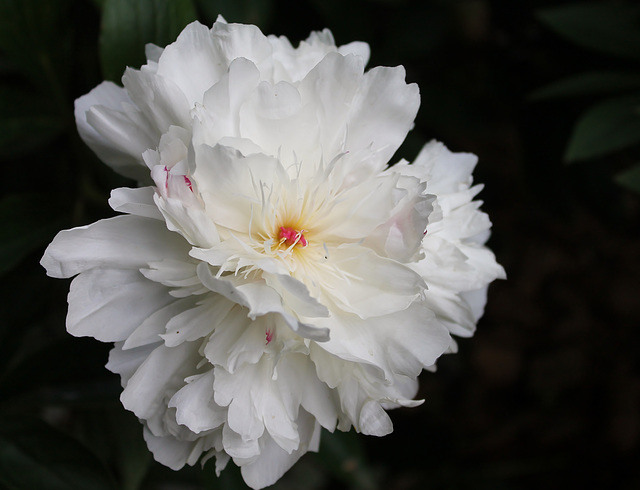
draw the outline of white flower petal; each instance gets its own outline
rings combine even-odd
[[[352,149],[344,147],[347,136],[347,123],[348,109],[360,86],[364,72],[364,60],[354,55],[350,56],[343,56],[336,53],[330,53],[316,65],[302,81],[299,86],[300,95],[305,104],[314,107],[317,120],[317,126],[320,130],[320,146],[324,159],[330,159],[343,152]]]
[[[112,209],[119,212],[132,214],[137,216],[150,218],[158,220],[163,220],[162,214],[158,209],[153,199],[154,191],[152,187],[142,187],[140,188],[117,188],[112,191],[109,203]]]
[[[141,156],[147,149],[156,147],[161,135],[159,129],[152,125],[143,114],[132,105],[124,103],[121,109],[117,109],[100,105],[93,105],[86,113],[86,121],[100,136],[105,142],[104,146],[113,148],[113,154],[105,154],[99,145],[93,148],[97,155],[106,162],[115,170],[123,175],[145,183],[149,181],[148,171]],[[120,155],[127,157],[123,160]]]
[[[237,58],[231,62],[227,71],[216,84],[206,91],[204,95],[203,108],[196,107],[195,111],[196,119],[194,126],[194,145],[198,146],[204,144],[212,147],[221,142],[221,140],[240,136],[240,128],[239,115],[241,107],[256,88],[260,80],[260,72],[254,64],[245,58]],[[255,145],[251,139],[244,140]]]
[[[484,308],[487,301],[488,286],[485,286],[479,289],[471,291],[466,291],[461,293],[461,297],[466,301],[469,306],[475,322],[476,322],[483,316],[484,312]]]
[[[175,300],[148,316],[129,336],[124,343],[122,349],[131,349],[162,341],[161,335],[166,332],[167,325],[170,320],[182,312],[191,310],[197,302],[197,298],[190,297]]]
[[[205,439],[201,438],[192,441],[188,440],[181,440],[171,436],[159,436],[154,434],[145,426],[143,434],[145,440],[155,459],[165,465],[174,470],[180,470],[185,464],[194,465],[197,461],[201,454],[206,448]]]
[[[145,266],[148,262],[170,257],[184,257],[188,252],[188,244],[180,237],[167,231],[163,223],[156,220],[129,215],[102,220],[90,225],[59,232],[46,250],[41,262],[48,275],[59,278],[72,276],[95,267],[138,268]]]
[[[236,305],[225,312],[217,312],[215,319],[214,330],[203,349],[203,354],[212,364],[220,366],[230,373],[234,373],[238,367],[246,363],[253,364],[259,360],[265,351],[266,339],[266,333],[268,329],[272,329],[273,320],[269,318],[264,318],[254,321],[248,318],[248,310]]]
[[[367,66],[370,56],[370,48],[368,44],[364,42],[355,41],[345,45],[339,47],[338,50],[339,53],[345,56],[351,54],[358,56],[362,59],[363,65]]]
[[[330,263],[335,270],[340,271],[341,276],[325,273],[322,277],[322,287],[325,294],[333,300],[342,311],[355,314],[362,318],[369,318],[404,310],[420,296],[425,285],[422,277],[409,268],[395,261],[378,256],[369,249],[358,246],[342,246],[329,250]]]
[[[318,327],[301,322],[292,315],[284,304],[282,298],[275,289],[265,285],[250,283],[235,285],[226,278],[215,278],[207,264],[199,264],[198,269],[198,276],[206,287],[249,309],[248,314],[249,318],[254,319],[270,313],[279,313],[291,329],[308,338],[320,341],[328,340],[329,330],[324,327]],[[313,312],[319,311],[324,312],[321,306],[317,308],[317,302],[309,303]],[[299,298],[300,290],[296,294]]]
[[[222,77],[230,61],[242,57],[257,63],[270,54],[271,48],[266,38],[257,27],[237,24],[225,24],[218,21],[211,30],[195,21],[188,25],[182,32],[176,42],[166,47],[158,62],[158,75],[172,81],[186,95],[191,107],[203,101],[203,94]]]
[[[153,350],[129,380],[120,397],[121,402],[140,419],[149,419],[155,416],[157,412],[164,413],[171,395],[176,392],[178,388],[183,386],[185,378],[197,372],[196,367],[200,359],[197,353],[197,344],[185,342],[172,349],[161,344]],[[153,433],[157,435],[159,431],[150,427]]]
[[[345,157],[350,162],[367,155],[367,165],[374,171],[381,171],[403,141],[413,124],[420,102],[418,86],[414,84],[406,85],[404,68],[376,67],[365,74],[359,91],[353,101],[349,111],[349,127],[345,148],[354,150]]]
[[[178,424],[185,425],[192,431],[197,434],[201,432],[214,429],[220,427],[226,420],[226,411],[214,403],[213,396],[214,370],[212,369],[206,373],[187,378],[187,383],[184,387],[177,391],[169,401],[168,406],[176,408],[176,420]]]
[[[368,179],[338,194],[331,205],[331,212],[315,220],[313,230],[322,230],[322,236],[328,242],[339,243],[365,239],[379,226],[388,221],[397,201],[397,176],[387,175]]]
[[[250,139],[263,149],[264,154],[280,158],[286,167],[297,163],[296,156],[301,154],[308,155],[310,159],[319,158],[320,155],[314,144],[317,131],[313,112],[307,111],[298,89],[291,83],[281,81],[275,84],[263,81],[258,85],[257,89],[240,109],[240,132],[242,137]]]
[[[148,344],[140,347],[125,350],[122,342],[118,342],[110,352],[108,361],[105,367],[112,372],[120,375],[123,388],[128,382],[128,381],[153,350],[157,347],[158,343]]]
[[[364,433],[380,437],[388,434],[393,431],[393,425],[388,415],[380,405],[378,402],[371,400],[364,404],[364,405],[360,412],[359,422],[360,430]]]
[[[83,140],[98,156],[102,160],[114,169],[126,176],[142,181],[148,178],[148,174],[142,164],[138,153],[132,152],[126,144],[105,136],[89,122],[87,116],[90,110],[98,105],[114,111],[123,111],[123,104],[132,104],[130,98],[124,89],[111,82],[103,82],[86,95],[81,97],[75,101],[74,113],[79,134]],[[130,122],[125,119],[124,124],[129,128]],[[134,144],[133,148],[139,148],[140,144]],[[136,128],[131,128],[137,133]]]
[[[329,387],[318,379],[315,373],[315,367],[306,354],[289,354],[281,359],[278,364],[276,382],[279,388],[281,396],[286,407],[290,418],[296,420],[300,406],[315,417],[322,426],[332,432],[336,427],[337,412],[334,398]]]
[[[261,449],[258,438],[253,439],[253,438],[246,439],[231,429],[228,423],[223,426],[223,442],[225,452],[235,459],[239,459],[253,461],[260,455]]]
[[[387,316],[369,318],[365,321],[357,317],[344,315],[332,318],[331,338],[328,342],[318,344],[318,348],[323,349],[344,360],[363,364],[377,368],[381,380],[392,380],[396,375],[417,376],[422,369],[435,363],[436,359],[446,351],[450,343],[450,337],[448,331],[427,308],[420,304],[415,304],[402,311]],[[321,379],[333,386],[339,382],[339,378],[329,372]],[[390,321],[396,323],[396,327],[390,328]],[[315,365],[328,364],[325,362]]]
[[[201,300],[196,306],[185,310],[174,316],[166,325],[166,334],[160,335],[164,339],[166,347],[174,347],[186,341],[191,342],[209,335],[217,322],[216,316],[219,315],[224,318],[226,314],[234,305],[223,297],[216,295],[206,295],[208,296],[205,300]]]
[[[190,123],[190,117],[189,112],[191,108],[185,94],[172,82],[156,74],[127,68],[122,80],[124,86],[132,100],[135,100],[137,107],[145,114],[152,126],[158,130],[160,135],[167,132],[171,126],[177,126],[188,127]]]
[[[67,331],[75,336],[90,336],[105,342],[124,341],[147,317],[173,300],[164,287],[146,280],[138,271],[123,269],[92,269],[81,274],[72,281],[69,296],[69,309],[67,317]]]
[[[241,466],[241,473],[247,485],[253,489],[259,489],[273,484],[305,453],[312,448],[319,436],[319,426],[311,416],[302,412],[298,422],[300,437],[300,447],[296,450],[288,453],[276,444],[274,440],[268,437],[261,439],[262,445],[259,458],[252,462]]]
[[[257,154],[243,158],[241,154],[235,150],[218,145],[212,148],[204,145],[196,148],[196,168],[193,175],[198,184],[198,188],[203,199],[208,213],[218,225],[234,230],[247,233],[249,229],[252,207],[256,207],[256,214],[259,213],[260,200],[263,192],[269,192],[269,188],[273,182],[288,179],[281,165],[276,159],[263,155]]]

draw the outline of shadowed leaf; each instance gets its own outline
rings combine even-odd
[[[601,156],[614,151],[619,150],[640,142],[640,95],[634,95],[606,100],[590,108],[579,120],[574,128],[565,156],[567,163]]]
[[[640,30],[637,25],[640,18],[640,6],[627,3],[590,3],[586,4],[573,4],[538,12],[538,18],[546,25],[564,37],[581,46],[612,55],[640,60]]]
[[[540,88],[533,92],[529,97],[532,100],[540,100],[547,99],[602,94],[627,90],[640,89],[640,74],[628,73],[606,72],[590,72],[562,79]]]
[[[625,187],[638,193],[640,193],[640,164],[636,164],[630,169],[620,173],[615,177],[616,182],[621,185]]]

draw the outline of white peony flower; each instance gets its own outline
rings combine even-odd
[[[273,483],[307,451],[317,451],[321,427],[381,436],[393,431],[386,409],[416,405],[417,377],[423,369],[432,369],[439,355],[456,349],[450,334],[471,336],[484,307],[488,283],[505,274],[485,245],[491,223],[473,199],[482,187],[472,185],[473,155],[450,153],[441,143],[428,143],[414,162],[387,165],[411,128],[420,103],[417,86],[405,83],[403,67],[380,67],[364,72],[369,47],[359,42],[337,48],[329,31],[314,33],[296,49],[285,38],[265,37],[256,27],[217,21],[211,30],[197,23],[187,26],[175,43],[164,48],[147,47],[148,63],[139,70],[126,69],[122,88],[106,81],[75,103],[78,129],[85,142],[112,168],[141,182],[143,187],[114,189],[109,203],[123,215],[59,233],[41,260],[50,277],[75,277],[70,287],[67,329],[72,334],[115,343],[107,367],[122,378],[122,403],[143,422],[146,442],[157,460],[174,469],[215,456],[217,472],[232,458],[249,486],[258,489]]]

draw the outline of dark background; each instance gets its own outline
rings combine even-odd
[[[640,407],[639,194],[615,182],[617,176],[639,160],[637,144],[567,165],[566,150],[578,120],[607,95],[604,90],[577,96],[541,99],[533,92],[560,79],[587,71],[639,73],[639,60],[577,44],[544,21],[544,12],[577,2],[530,0],[352,0],[194,1],[194,11],[168,16],[164,0],[0,1],[0,160],[2,167],[0,214],[0,270],[2,277],[0,340],[0,489],[220,489],[244,488],[231,464],[219,480],[210,465],[172,472],[151,461],[142,441],[140,425],[118,405],[119,380],[103,368],[109,347],[91,339],[73,339],[64,330],[68,282],[47,278],[38,263],[44,248],[58,230],[113,215],[105,202],[112,187],[131,184],[100,163],[76,136],[72,102],[106,78],[122,72],[122,63],[142,63],[144,41],[170,42],[193,14],[210,26],[219,11],[230,21],[255,23],[267,34],[286,35],[295,44],[314,30],[330,27],[339,45],[360,39],[372,45],[370,66],[403,64],[409,81],[420,85],[422,104],[414,129],[397,155],[411,160],[427,140],[437,138],[454,151],[468,151],[480,156],[474,179],[486,185],[480,196],[494,224],[490,245],[509,278],[491,285],[486,313],[474,338],[460,341],[460,353],[442,358],[437,372],[422,374],[420,396],[427,400],[420,408],[393,411],[394,433],[384,438],[325,434],[321,454],[305,456],[277,486],[282,489],[491,489],[640,488]],[[104,16],[116,14],[115,4],[152,5],[157,11],[131,14],[153,16],[157,24],[109,24]],[[115,49],[126,29],[140,38]],[[628,7],[632,2],[600,2],[592,4]]]

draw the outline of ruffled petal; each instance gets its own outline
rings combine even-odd
[[[186,342],[172,348],[160,345],[153,350],[129,380],[120,397],[124,407],[133,412],[138,418],[148,420],[165,413],[170,397],[183,385],[186,378],[198,372],[196,368],[200,360],[197,344]],[[157,424],[148,428],[156,435],[164,435],[164,429]]]
[[[206,373],[190,377],[186,379],[187,384],[175,393],[169,401],[168,406],[176,409],[176,420],[178,424],[184,425],[197,434],[220,427],[226,420],[226,410],[216,404],[213,400],[214,371],[211,370]]]
[[[175,43],[167,46],[158,61],[158,75],[172,81],[187,97],[190,107],[194,107],[196,103],[202,104],[205,92],[222,78],[231,60],[242,57],[258,64],[271,53],[271,47],[264,35],[254,26],[216,22],[211,30],[197,22],[192,22],[182,31]]]
[[[272,438],[264,436],[261,440],[260,457],[247,464],[241,464],[241,472],[244,480],[248,486],[254,489],[259,489],[273,484],[289,469],[297,462],[299,458],[309,450],[317,450],[317,441],[319,441],[320,427],[315,421],[312,416],[301,411],[301,415],[298,420],[298,431],[300,435],[300,443],[298,448],[290,453],[281,448]]]

